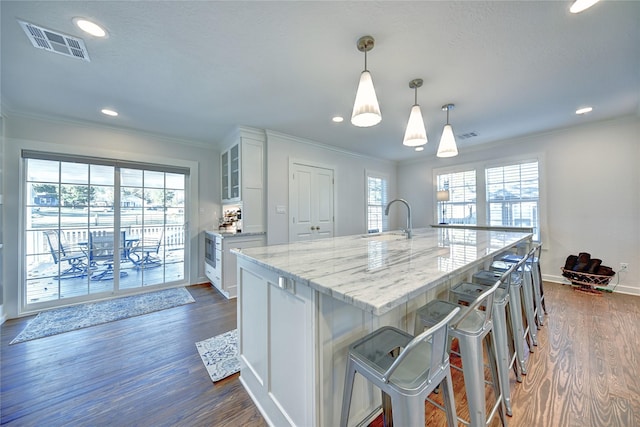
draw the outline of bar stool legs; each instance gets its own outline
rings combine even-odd
[[[512,409],[509,376],[508,372],[512,362],[512,358],[509,355],[508,334],[506,326],[506,306],[509,301],[507,296],[503,301],[495,301],[493,308],[493,326],[495,333],[495,348],[497,364],[496,371],[505,407],[506,414],[512,417]],[[516,378],[518,382],[522,382],[522,378],[519,367],[516,365]]]
[[[484,390],[485,385],[484,374],[484,365],[483,358],[477,356],[483,354],[483,342],[485,347],[493,384],[498,386],[500,379],[499,371],[496,362],[497,354],[496,343],[489,332],[483,340],[479,340],[475,337],[462,335],[457,337],[458,339],[463,366],[463,374],[469,409],[469,425],[474,426],[484,426],[488,419],[492,418],[497,409],[503,426],[507,426],[507,422],[505,413],[503,393],[508,390],[501,390],[501,386],[493,387],[501,404],[495,405],[491,413],[487,417],[486,410],[486,402]]]
[[[512,415],[509,374],[509,370],[513,365],[518,382],[522,381],[521,369],[514,350],[513,358],[510,355],[509,342],[509,336],[513,337],[507,330],[507,315],[506,308],[510,303],[507,289],[500,287],[496,292],[492,309],[492,321],[495,334],[495,351],[498,362],[497,367],[498,378],[505,405],[506,414],[510,416]],[[468,304],[472,303],[480,293],[487,289],[487,285],[463,282],[451,288],[450,294],[453,296],[453,302]]]
[[[521,288],[522,286],[519,281],[518,283],[512,282],[509,287],[509,317],[514,338],[514,345],[517,362],[521,375],[527,375],[524,345],[524,341],[526,337],[527,332],[524,327],[522,319]],[[517,376],[518,382],[522,381],[521,376]]]
[[[524,271],[523,273],[522,288],[526,320],[530,339],[533,346],[538,346],[537,335],[538,324],[536,320],[536,316],[534,304],[533,286],[530,272]],[[530,346],[530,351],[533,352],[533,347]]]
[[[544,315],[547,314],[546,306],[544,298],[543,282],[542,281],[540,266],[539,262],[540,258],[542,245],[540,243],[533,251],[533,255],[531,258],[530,266],[532,278],[534,295],[537,314],[537,319],[540,326],[544,326]]]

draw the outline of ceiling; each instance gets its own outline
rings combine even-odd
[[[570,1],[390,1],[380,2],[346,1],[128,1],[1,1],[1,92],[3,109],[9,112],[104,124],[217,146],[236,125],[267,129],[382,158],[397,160],[434,156],[446,116],[442,104],[455,103],[450,117],[461,153],[472,146],[583,123],[640,113],[640,1],[602,1],[580,15],[569,14]],[[362,35],[372,35],[377,43],[367,57],[382,112],[382,123],[370,128],[356,128],[349,121],[364,57],[355,44]],[[32,47],[17,18],[83,39],[90,57],[90,63]],[[408,82],[416,77],[425,80],[418,94],[430,142],[420,154],[401,144],[414,94]],[[78,16],[90,18],[107,28],[110,37],[101,40],[82,33],[71,20]],[[102,107],[112,107],[121,113],[116,119],[99,114]],[[574,110],[587,104],[594,107],[593,113],[578,117]],[[346,117],[344,123],[332,123],[334,114]],[[461,138],[474,131],[475,137]]]

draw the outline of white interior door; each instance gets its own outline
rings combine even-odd
[[[290,242],[328,237],[333,237],[334,231],[334,195],[333,191],[334,173],[332,169],[293,163],[290,172],[290,205],[289,209],[290,217],[289,238]]]

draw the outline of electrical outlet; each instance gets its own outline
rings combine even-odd
[[[620,265],[619,272],[627,271],[628,267],[628,263],[621,262]]]

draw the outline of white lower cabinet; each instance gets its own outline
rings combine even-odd
[[[205,274],[212,284],[214,286],[219,289],[221,289],[221,276],[219,271],[215,268],[207,263],[205,263]]]
[[[237,283],[238,285],[236,255],[231,253],[231,249],[238,248],[240,249],[252,247],[257,247],[266,245],[266,238],[265,234],[244,235],[239,234],[228,236],[218,233],[208,232],[214,236],[215,242],[215,267],[205,261],[205,274],[212,284],[215,287],[227,298],[235,298],[237,295]]]
[[[256,269],[254,264],[248,271],[240,258],[238,262],[239,287],[238,314],[239,345],[242,365],[241,380],[255,402],[259,402],[260,409],[270,424],[278,426],[292,425],[301,426],[316,425],[318,392],[315,369],[316,363],[314,345],[316,325],[315,318],[315,293],[308,286],[299,286],[291,280],[282,280],[272,271],[265,269]]]

